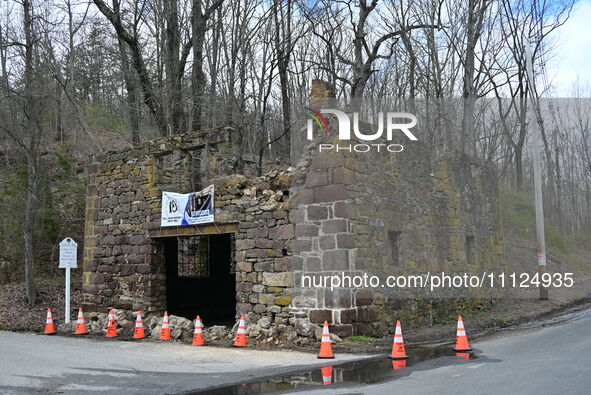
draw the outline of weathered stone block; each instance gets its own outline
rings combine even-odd
[[[342,154],[334,153],[322,154],[324,155],[315,156],[312,160],[310,167],[312,169],[326,169],[339,167],[344,165],[345,159]]]
[[[280,258],[276,258],[275,260],[274,271],[279,272],[286,271],[290,271],[291,269],[291,261],[296,257],[284,257]]]
[[[261,227],[257,228],[252,228],[247,230],[247,237],[250,238],[264,238],[268,237],[269,233],[269,229],[266,227]]]
[[[275,273],[265,272],[263,275],[263,284],[270,286],[285,287],[293,287],[293,280],[292,273],[288,272],[279,273]]]
[[[325,271],[348,270],[349,268],[349,255],[348,250],[330,250],[322,252],[322,266]]]
[[[235,246],[237,250],[245,250],[250,249],[255,247],[255,242],[254,240],[246,239],[237,239],[235,242]]]
[[[324,306],[328,308],[352,308],[352,293],[350,289],[342,288],[336,288],[331,291],[330,289],[326,289],[324,293]]]
[[[236,309],[238,314],[251,312],[253,309],[251,304],[249,303],[237,303],[236,305]]]
[[[275,234],[275,238],[279,240],[288,240],[293,238],[295,233],[294,226],[293,224],[287,224],[285,225],[279,226],[276,230]]]
[[[347,192],[345,186],[341,184],[335,185],[330,185],[318,187],[314,188],[314,202],[318,203],[325,202],[333,202],[347,199]]]
[[[353,184],[354,182],[354,173],[350,170],[346,168],[342,167],[338,167],[340,168],[334,168],[332,171],[332,183],[337,184]]]
[[[325,206],[312,205],[307,207],[307,219],[310,221],[323,220],[328,218],[328,208]]]
[[[352,322],[356,321],[357,315],[357,310],[355,309],[346,309],[340,311],[340,322],[343,324],[354,323]]]
[[[325,235],[319,237],[319,246],[321,250],[326,250],[335,249],[336,245],[335,240],[335,235]]]
[[[320,226],[309,224],[296,224],[295,227],[295,236],[298,237],[313,237],[318,235],[319,227]]]
[[[307,257],[306,260],[306,270],[312,272],[318,272],[322,271],[321,259],[317,257]]]
[[[322,324],[324,321],[328,321],[330,324],[332,321],[332,310],[320,309],[318,310],[310,310],[309,313],[309,320],[314,323],[318,323]]]
[[[237,263],[236,268],[238,270],[246,272],[251,272],[253,269],[253,264],[250,262],[244,261],[240,261],[242,262]]]
[[[310,172],[307,174],[305,186],[309,188],[326,185],[328,184],[328,172],[326,171],[318,171],[314,172]]]
[[[341,234],[337,234],[336,237],[337,243],[336,243],[338,248],[341,249],[348,249],[355,248],[356,244],[355,243],[355,236],[352,234],[343,233]]]
[[[289,305],[292,301],[292,297],[290,296],[277,296],[279,297],[275,297],[274,302],[275,305],[281,306],[285,306]]]
[[[343,219],[335,219],[333,220],[329,220],[323,221],[321,226],[322,228],[322,232],[326,234],[341,233],[347,232],[347,220]]]
[[[334,204],[334,216],[340,218],[348,218],[353,219],[358,217],[358,212],[357,208],[354,204],[347,202],[343,202],[341,201]]]
[[[349,337],[353,335],[353,326],[350,324],[342,324],[340,325],[331,325],[330,328],[330,332],[335,334],[341,338],[344,338]]]

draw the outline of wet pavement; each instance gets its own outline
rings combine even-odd
[[[407,376],[418,363],[425,361],[440,358],[440,362],[450,364],[478,359],[478,349],[468,353],[455,353],[449,345],[434,347],[407,347],[408,360],[393,360],[384,355],[363,360],[341,363],[335,361],[322,367],[311,368],[287,374],[234,385],[192,392],[189,394],[209,394],[213,395],[232,394],[255,394],[274,393],[286,391],[294,391],[329,385],[338,385],[345,386],[353,384],[366,384],[375,383]]]
[[[188,393],[193,394],[207,393],[212,395],[231,394],[254,394],[304,392],[318,392],[330,385],[330,389],[342,389],[355,388],[355,393],[365,393],[365,388],[369,389],[374,384],[389,385],[397,379],[408,378],[412,373],[440,369],[446,367],[451,369],[455,365],[473,364],[468,369],[485,369],[487,364],[503,362],[496,352],[487,353],[477,347],[471,352],[454,352],[450,344],[433,347],[406,347],[409,360],[392,360],[384,355],[358,361],[344,362],[332,361],[321,367],[316,367],[276,376],[244,382],[236,385],[224,386]],[[562,325],[574,324],[578,328],[584,328],[591,323],[591,310],[584,310],[562,316],[536,321],[513,332],[517,337],[503,337],[498,334],[488,336],[478,341],[484,344],[501,343],[521,337],[528,341],[539,337],[540,329],[554,331]],[[474,387],[472,393],[486,393],[484,388]],[[591,342],[584,338],[585,344],[591,346]],[[521,352],[521,357],[527,356],[528,352]],[[570,362],[568,355],[562,355]]]

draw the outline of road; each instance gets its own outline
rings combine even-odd
[[[477,352],[478,359],[469,360],[448,356],[424,361],[394,372],[386,364],[387,378],[374,383],[377,370],[369,363],[390,364],[384,359],[359,361],[352,372],[366,370],[351,382],[352,375],[335,367],[332,379],[338,381],[329,386],[317,386],[321,381],[320,368],[328,363],[340,363],[365,357],[339,354],[336,360],[317,360],[315,355],[289,351],[258,351],[250,349],[199,347],[175,343],[139,342],[67,337],[49,337],[32,334],[0,332],[0,394],[41,392],[56,393],[84,393],[92,392],[153,394],[182,392],[239,383],[238,393],[257,393],[265,389],[272,391],[282,388],[285,392],[343,394],[388,394],[395,393],[422,394],[504,394],[589,394],[591,386],[591,314],[587,313],[572,320],[546,327],[507,332],[470,343]],[[216,393],[232,393],[229,388]],[[278,376],[270,380],[263,379],[270,376]],[[308,373],[294,372],[307,369]],[[466,324],[469,335],[469,320]],[[241,385],[248,382],[248,387]]]
[[[251,380],[257,377],[267,376],[325,363],[312,354],[289,351],[258,351],[250,349],[199,347],[179,343],[139,342],[26,334],[0,331],[0,394],[43,392],[55,393],[104,392],[118,394],[125,393],[156,394],[181,392],[223,384]],[[359,359],[359,355],[339,355],[339,361]]]
[[[478,350],[479,358],[467,361],[457,357],[445,357],[422,362],[409,368],[397,378],[375,384],[366,385],[347,383],[337,383],[319,390],[299,391],[298,394],[390,394],[394,393],[409,394],[537,394],[591,394],[591,318],[587,312],[586,317],[551,326],[505,334],[472,343],[472,347]]]

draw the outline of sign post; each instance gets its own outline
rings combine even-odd
[[[77,268],[77,243],[71,238],[67,237],[59,243],[60,248],[59,261],[59,268],[66,268],[65,277],[65,322],[66,324],[70,322],[70,268]]]

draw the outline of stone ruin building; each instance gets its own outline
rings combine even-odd
[[[205,132],[192,132],[149,141],[120,152],[109,152],[96,156],[88,169],[83,275],[83,306],[86,311],[106,311],[111,308],[160,314],[164,311],[191,319],[200,314],[206,324],[234,325],[238,316],[244,313],[251,324],[264,319],[279,328],[297,327],[302,321],[320,324],[327,319],[333,332],[340,336],[361,335],[382,336],[392,331],[397,318],[403,318],[408,326],[431,324],[459,308],[477,307],[479,299],[438,299],[436,294],[403,299],[380,289],[302,287],[302,275],[344,272],[353,274],[368,271],[386,273],[399,267],[418,272],[437,269],[488,268],[502,265],[503,247],[495,170],[458,153],[434,158],[420,141],[407,145],[403,152],[385,156],[375,153],[361,160],[355,152],[320,153],[310,144],[293,167],[278,167],[257,178],[234,174],[237,156],[230,145],[232,130],[219,129]],[[215,223],[191,226],[160,227],[161,191],[185,193],[199,190],[211,184],[215,185]],[[243,174],[253,174],[254,163],[245,162]],[[312,335],[299,328],[298,335]]]

